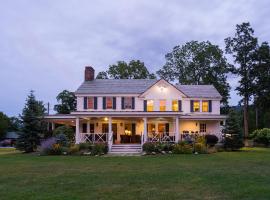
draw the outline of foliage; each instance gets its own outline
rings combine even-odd
[[[257,50],[258,44],[257,39],[254,35],[254,31],[251,27],[249,23],[243,23],[236,26],[236,32],[234,37],[229,37],[225,39],[226,49],[226,53],[230,54],[234,57],[234,61],[239,67],[234,67],[234,73],[240,77],[239,85],[236,89],[241,97],[242,95],[242,101],[244,105],[244,136],[248,138],[248,107],[250,98],[253,92],[253,84],[251,75],[255,62],[255,55]]]
[[[207,147],[205,143],[196,143],[195,142],[194,147],[195,152],[200,153],[198,154],[203,154],[207,153]]]
[[[108,147],[106,143],[97,143],[92,146],[91,154],[94,155],[99,155],[106,154],[108,151]]]
[[[61,134],[65,135],[69,143],[70,142],[74,142],[75,139],[74,132],[73,128],[67,125],[62,125],[64,126],[60,126],[55,129],[54,128],[53,135],[55,136]]]
[[[205,136],[206,144],[211,147],[215,146],[215,143],[216,145],[218,141],[218,137],[215,135],[210,134],[206,134]]]
[[[20,119],[16,117],[10,117],[9,119],[10,123],[9,126],[8,131],[20,131],[22,128],[22,123]]]
[[[7,115],[6,115],[2,112],[0,112],[0,139],[3,138],[8,130],[10,122],[10,121]]]
[[[40,142],[40,138],[41,138],[43,133],[46,128],[46,125],[44,121],[42,121],[45,112],[45,108],[42,102],[43,101],[37,101],[34,95],[34,91],[31,91],[26,101],[26,103],[21,116],[20,115],[22,122],[22,131],[19,135],[16,146],[19,150],[26,152],[32,152],[36,150]]]
[[[174,145],[172,152],[172,153],[177,154],[191,154],[193,153],[193,149],[192,145],[185,142],[179,142],[178,144]]]
[[[250,136],[250,137],[254,139],[255,142],[260,143],[265,145],[269,145],[270,143],[270,129],[268,128],[262,128],[264,129],[259,129],[254,131]]]
[[[64,90],[58,94],[56,98],[59,104],[55,105],[54,108],[55,111],[60,114],[69,114],[71,112],[76,110],[76,99],[74,93],[67,90]]]
[[[156,143],[152,142],[148,142],[144,143],[142,147],[143,148],[143,152],[144,151],[148,154],[152,153],[153,152],[157,152]]]
[[[79,145],[74,144],[75,145],[71,145],[69,148],[68,153],[72,155],[75,154],[77,154],[80,150]]]
[[[180,46],[175,46],[172,51],[165,56],[166,62],[162,69],[160,69],[157,73],[159,76],[169,81],[177,80],[181,84],[213,84],[222,96],[222,103],[227,107],[228,102],[230,86],[227,82],[227,75],[230,71],[231,67],[228,63],[224,55],[222,50],[216,45],[211,44],[209,41],[204,42],[192,41]]]
[[[78,144],[80,152],[82,150],[90,150],[91,151],[93,145],[90,143],[81,143],[79,144]]]
[[[62,133],[55,135],[55,137],[57,141],[57,143],[61,145],[62,146],[67,147],[69,145],[69,141],[66,135]]]
[[[117,64],[111,65],[109,67],[108,71],[104,72],[106,71],[99,72],[99,73],[96,78],[99,79],[106,79],[110,78],[115,79],[154,79],[156,78],[154,74],[150,73],[144,63],[139,60],[132,60],[128,63],[127,63],[124,61],[118,61]]]
[[[44,155],[58,155],[62,154],[62,152],[61,145],[57,143],[57,139],[54,137],[52,137],[47,139],[42,142],[41,143],[41,154]]]

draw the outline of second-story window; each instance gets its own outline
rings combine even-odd
[[[108,109],[112,109],[113,107],[113,97],[106,97],[106,108]]]
[[[178,100],[172,100],[172,111],[178,111],[179,110],[178,105]]]
[[[124,108],[125,109],[132,109],[132,97],[124,97],[124,103],[123,101],[124,105],[123,104]]]
[[[154,101],[152,100],[147,100],[147,111],[149,112],[150,111],[154,111]]]
[[[94,97],[88,97],[87,102],[87,109],[94,109]]]
[[[160,111],[166,111],[166,100],[160,100],[159,103]]]
[[[200,101],[196,100],[194,101],[193,102],[193,112],[200,112]]]
[[[209,112],[209,101],[202,101],[202,112]]]

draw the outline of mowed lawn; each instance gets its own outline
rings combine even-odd
[[[55,200],[62,199],[66,200],[70,199],[74,200],[79,199],[128,199],[151,199],[155,200],[164,199],[254,199],[270,199],[270,149],[257,148],[239,152],[222,152],[209,155],[179,155],[157,156],[129,157],[94,157],[86,156],[82,157],[76,156],[41,156],[21,154],[16,153],[12,154],[0,154],[0,200],[13,199],[25,199],[29,200],[50,199]]]

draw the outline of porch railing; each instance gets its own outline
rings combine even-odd
[[[175,142],[175,133],[173,132],[166,132],[162,133],[148,133],[148,142],[171,142],[171,143]]]
[[[87,142],[94,143],[104,142],[108,142],[108,135],[110,134],[106,133],[82,133],[80,134],[81,138],[80,138],[81,143]]]

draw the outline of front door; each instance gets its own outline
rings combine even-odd
[[[113,142],[114,144],[116,139],[117,141],[117,123],[112,123],[113,138]],[[102,123],[102,132],[104,133],[108,133],[109,131],[109,124],[108,123],[104,123],[103,125]]]

